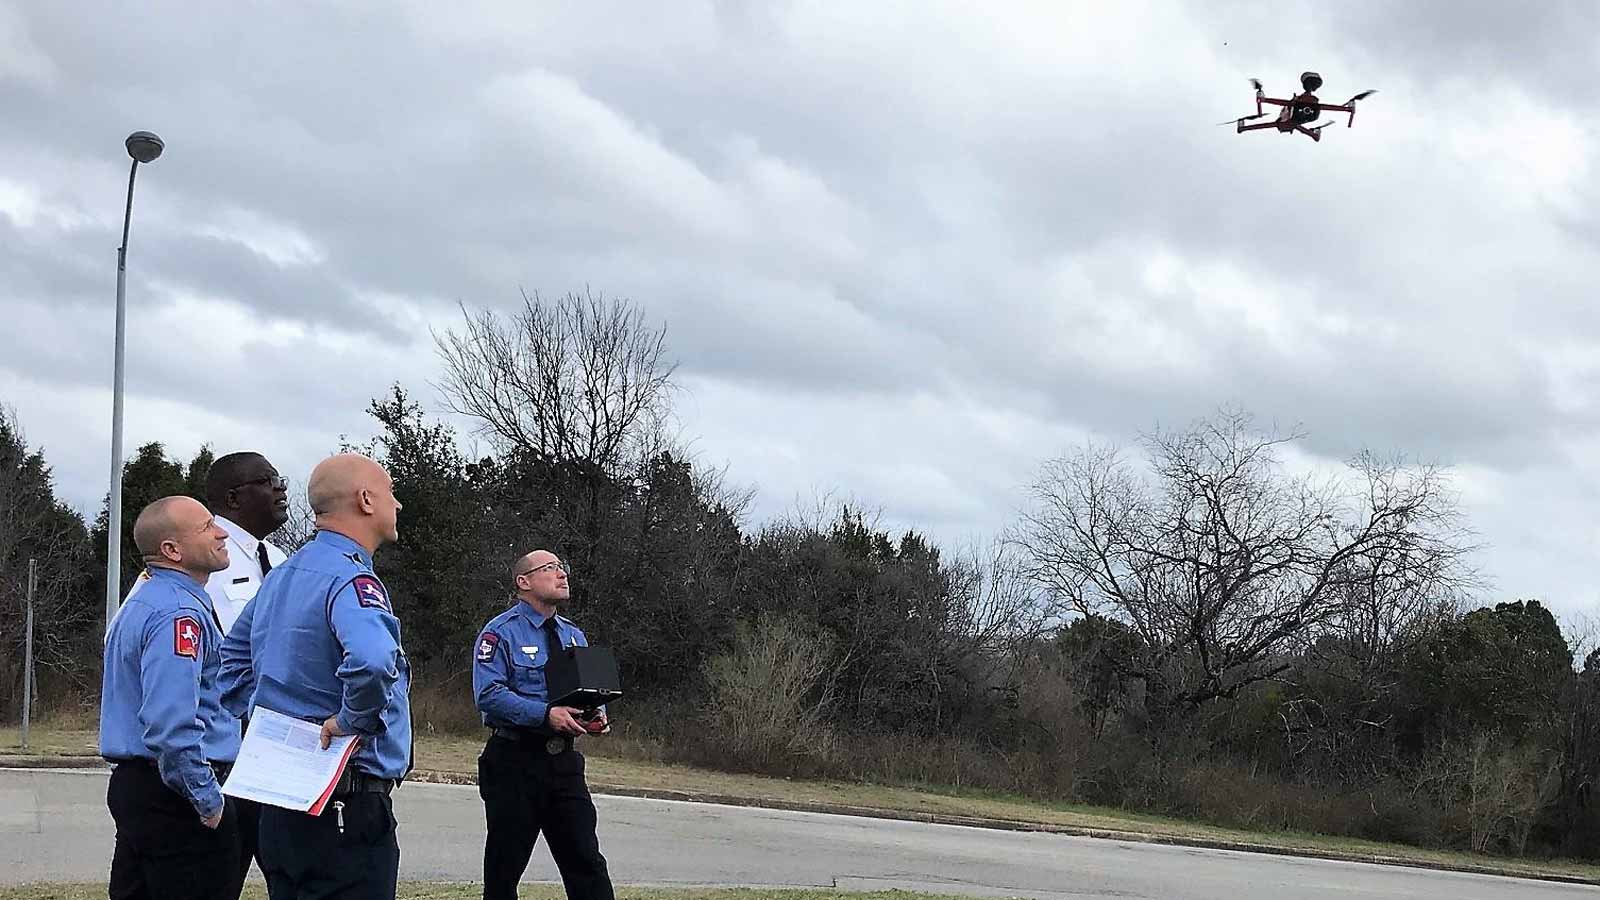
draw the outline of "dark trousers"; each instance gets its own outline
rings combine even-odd
[[[255,801],[230,797],[229,801],[236,815],[240,849],[239,870],[239,881],[242,886],[248,874],[252,861],[259,859],[258,845],[259,823],[261,805]]]
[[[240,844],[240,884],[247,877],[252,860],[259,862],[258,844],[259,822],[261,805],[255,801],[238,798],[231,798],[237,815]],[[248,727],[249,722],[247,717],[240,720],[241,736]]]
[[[526,869],[539,834],[543,833],[559,871],[569,900],[613,900],[614,895],[605,860],[598,847],[596,811],[584,779],[584,758],[577,750],[568,749],[552,756],[539,741],[519,742],[491,736],[479,760],[479,786],[485,809],[487,830],[484,858],[484,900],[516,900],[518,882]]]
[[[381,793],[361,792],[334,796],[319,817],[263,804],[260,809],[258,850],[270,900],[394,900],[400,854],[390,796]],[[341,811],[344,829],[338,829]]]
[[[207,828],[189,801],[165,785],[154,762],[126,762],[115,765],[108,785],[107,804],[117,829],[109,882],[109,900],[238,900],[241,888],[237,821],[231,798],[225,798],[223,819],[216,829]]]

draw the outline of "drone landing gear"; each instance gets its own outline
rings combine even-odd
[[[1292,130],[1307,136],[1320,143],[1321,132],[1325,125],[1321,125],[1309,128],[1298,123],[1286,128],[1284,124],[1276,121],[1253,124],[1247,124],[1241,119],[1237,124],[1237,132],[1242,133],[1249,131],[1267,129],[1277,129],[1284,133],[1288,133]]]

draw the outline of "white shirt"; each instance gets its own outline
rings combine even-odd
[[[287,559],[285,552],[271,543],[258,540],[240,526],[218,514],[214,519],[228,534],[229,564],[227,568],[211,575],[206,586],[224,633],[229,631],[247,603],[254,597],[263,580],[257,548],[259,543],[266,545],[268,560],[274,568],[280,565]]]

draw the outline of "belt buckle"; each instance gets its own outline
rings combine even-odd
[[[565,747],[565,740],[560,737],[550,737],[545,743],[544,748],[549,755],[557,755],[564,751]]]

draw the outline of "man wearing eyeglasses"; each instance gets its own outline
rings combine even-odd
[[[288,519],[287,485],[272,464],[258,452],[236,452],[215,459],[209,470],[206,483],[206,505],[227,535],[229,565],[209,577],[205,590],[212,600],[224,636],[259,589],[267,573],[287,558],[283,551],[265,539]],[[240,880],[242,884],[253,859],[258,861],[260,805],[254,801],[235,798],[240,847]]]
[[[473,680],[477,706],[485,725],[494,730],[479,760],[479,783],[487,824],[484,860],[484,900],[513,900],[537,839],[543,831],[570,900],[612,900],[614,895],[604,856],[600,853],[596,832],[597,814],[584,779],[584,758],[574,747],[574,738],[587,733],[603,733],[607,726],[604,710],[586,724],[579,709],[550,705],[545,672],[546,661],[565,647],[588,645],[583,631],[557,613],[557,606],[570,598],[569,568],[549,551],[537,550],[517,560],[510,571],[517,602],[485,625],[475,646]]]
[[[213,574],[206,583],[206,592],[211,598],[225,636],[243,609],[259,588],[267,572],[286,560],[286,552],[264,539],[285,522],[288,515],[287,486],[273,465],[258,452],[239,452],[225,455],[215,460],[208,471],[206,485],[206,505],[228,536],[229,564],[226,569]],[[130,598],[148,582],[148,573],[141,573],[123,602]]]
[[[273,465],[259,452],[241,452],[224,455],[213,462],[206,481],[206,503],[219,525],[228,533],[229,567],[212,575],[206,585],[225,633],[230,629],[249,600],[254,597],[267,573],[286,559],[285,552],[265,539],[288,518],[287,484]]]

